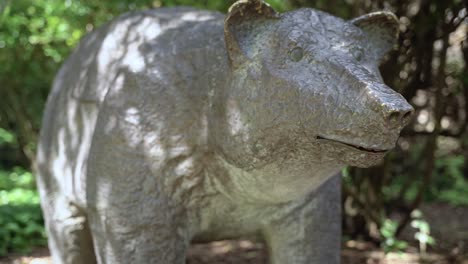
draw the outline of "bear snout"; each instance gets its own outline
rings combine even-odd
[[[412,106],[407,103],[406,104],[406,105],[402,107],[393,107],[388,109],[384,113],[384,117],[387,127],[392,128],[404,127],[405,126],[409,123],[414,112],[414,110]]]
[[[369,99],[372,105],[371,108],[380,116],[377,120],[382,120],[383,124],[386,129],[401,129],[409,123],[414,112],[414,108],[408,103],[404,97],[389,87],[383,84],[378,85],[374,85],[366,87],[368,91]]]

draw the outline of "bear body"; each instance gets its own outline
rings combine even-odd
[[[346,21],[312,9],[305,9],[279,14],[260,0],[236,2],[227,15],[188,8],[171,8],[136,12],[124,15],[86,36],[58,73],[46,107],[38,150],[38,184],[54,263],[142,263],[185,264],[185,251],[190,243],[241,237],[264,240],[268,246],[271,264],[340,263],[340,171],[346,164],[365,167],[375,164],[392,148],[412,109],[402,97],[383,84],[376,66],[394,38],[394,17],[387,13],[370,14],[352,21]]]

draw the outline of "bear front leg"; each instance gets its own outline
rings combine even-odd
[[[103,128],[97,127],[92,146],[90,152],[87,182],[87,212],[97,260],[99,264],[185,264],[185,252],[190,240],[185,223],[186,218],[183,207],[174,203],[174,199],[164,191],[164,177],[171,177],[168,172],[166,175],[163,169],[153,165],[157,160],[144,155],[146,150],[138,142],[144,137],[135,128],[122,121],[107,131]],[[104,125],[115,117],[111,114],[107,115],[102,114],[97,124]],[[112,109],[105,110],[111,113],[118,113],[122,110]],[[135,138],[125,138],[130,134]]]
[[[331,178],[305,199],[298,205],[289,205],[285,208],[288,213],[284,217],[277,219],[266,228],[265,233],[266,239],[270,252],[270,262],[273,264],[321,264],[325,263],[330,264],[340,264],[341,235],[341,179],[339,175]]]
[[[115,151],[110,153],[106,157],[114,158],[115,163],[104,160],[90,169],[92,175],[100,175],[95,177],[90,177],[87,191],[88,203],[87,213],[97,260],[101,264],[185,264],[185,252],[190,240],[185,223],[185,216],[183,208],[174,204],[170,198],[162,192],[157,177],[152,175],[143,162],[125,156],[125,162],[112,155],[119,152]],[[118,164],[126,164],[119,168]],[[103,166],[113,166],[117,169],[107,167]]]
[[[92,214],[90,218],[93,237],[98,263],[105,264],[142,264],[146,263],[159,264],[185,264],[185,254],[189,241],[180,234],[184,232],[177,225],[177,221],[171,219],[167,213],[157,208],[148,207],[147,210],[153,210],[159,214],[150,222],[139,221],[140,212],[129,210],[127,215],[115,215],[115,209],[111,212],[100,211]]]

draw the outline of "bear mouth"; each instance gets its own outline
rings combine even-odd
[[[363,152],[374,154],[383,154],[389,151],[391,149],[383,149],[369,148],[345,142],[339,140],[331,139],[321,136],[316,136],[316,139],[322,141],[326,141],[331,142],[335,144],[344,146],[349,147],[358,151]]]

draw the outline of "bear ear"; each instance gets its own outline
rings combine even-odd
[[[249,58],[249,52],[254,48],[253,45],[256,45],[255,37],[261,29],[260,24],[269,19],[279,18],[279,14],[266,3],[261,0],[239,0],[230,7],[225,19],[224,30],[225,40],[229,62],[231,67],[236,68]]]
[[[393,13],[385,11],[375,12],[371,13],[352,19],[350,22],[360,28],[368,35],[369,39],[372,44],[376,49],[376,55],[378,59],[382,59],[390,50],[392,50],[397,43],[399,31],[399,23],[397,17]]]

